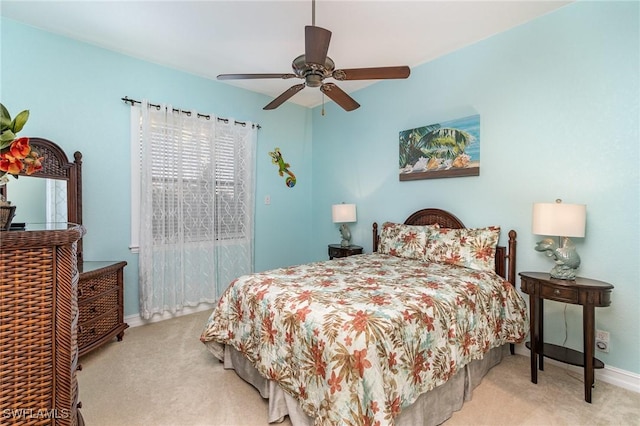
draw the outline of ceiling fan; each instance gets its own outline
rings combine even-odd
[[[325,78],[332,78],[339,81],[352,80],[397,79],[408,78],[411,69],[407,66],[342,69],[335,69],[335,62],[327,56],[331,35],[329,30],[315,26],[315,0],[312,0],[312,26],[305,26],[305,53],[295,58],[292,63],[293,73],[279,74],[275,73],[257,74],[221,74],[217,76],[217,80],[250,79],[264,79],[277,78],[281,79],[300,78],[305,82],[292,86],[264,107],[265,111],[275,109],[305,87],[319,87],[322,92],[347,111],[355,110],[360,106],[354,99],[332,82],[324,83]]]

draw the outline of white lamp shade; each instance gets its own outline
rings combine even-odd
[[[338,204],[332,206],[332,218],[334,223],[343,223],[356,222],[356,204]]]
[[[532,234],[540,235],[570,237],[585,237],[586,213],[586,205],[578,204],[550,203],[534,203],[533,207]]]

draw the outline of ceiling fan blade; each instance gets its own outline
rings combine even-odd
[[[410,68],[407,66],[395,66],[391,67],[360,68],[352,69],[345,69],[335,70],[331,76],[337,80],[360,80],[383,79],[403,79],[409,77],[410,73]]]
[[[294,95],[305,87],[305,84],[298,84],[300,85],[295,85],[291,87],[284,92],[263,108],[265,110],[271,110],[276,108],[286,101]]]
[[[287,79],[296,77],[296,74],[278,74],[272,73],[274,74],[221,74],[217,76],[217,80],[224,80],[245,79],[261,79],[276,78]]]
[[[321,65],[324,65],[327,57],[329,45],[332,33],[330,31],[320,27],[314,26],[305,26],[305,62]]]
[[[321,86],[320,90],[340,106],[347,111],[351,111],[356,109],[360,107],[358,103],[345,92],[333,83],[326,83]]]

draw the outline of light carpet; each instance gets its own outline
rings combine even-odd
[[[113,341],[81,358],[82,370],[78,372],[79,390],[83,416],[88,426],[240,426],[267,425],[267,403],[255,389],[241,379],[232,371],[224,370],[221,363],[211,355],[199,339],[209,312],[201,312],[126,330],[123,342]],[[471,425],[640,425],[640,394],[601,382],[596,383],[591,404],[585,403],[582,376],[546,362],[544,371],[539,372],[537,385],[530,382],[529,357],[515,355],[505,357],[502,363],[492,369],[473,393],[473,399],[467,403],[446,422],[446,426]],[[290,426],[288,418],[280,425]]]

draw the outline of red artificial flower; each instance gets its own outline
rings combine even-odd
[[[8,173],[14,175],[18,175],[24,166],[22,162],[18,159],[14,157],[8,152],[0,155],[0,171]]]
[[[25,110],[19,113],[15,118],[11,119],[10,115],[5,106],[0,103],[0,114],[2,117],[0,128],[1,137],[0,150],[0,184],[6,183],[6,175],[10,174],[16,177],[21,173],[26,170],[26,174],[32,174],[42,170],[42,158],[36,152],[32,152],[28,137],[16,137],[17,133],[22,130],[29,117],[29,111]]]
[[[14,158],[19,159],[23,159],[27,157],[31,152],[31,148],[29,144],[29,138],[25,137],[21,137],[16,139],[11,143],[10,148],[10,153]]]

